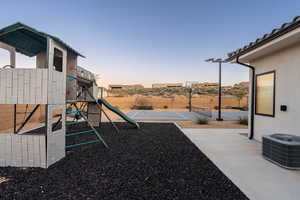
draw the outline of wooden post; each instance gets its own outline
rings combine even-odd
[[[16,123],[17,119],[16,114],[17,105],[15,103],[14,106],[14,124],[13,122],[14,127],[13,132],[16,133]]]
[[[102,104],[100,104],[100,122],[99,126],[101,126],[102,118]],[[103,87],[101,87],[100,92],[101,92],[100,97],[102,100],[103,96]]]

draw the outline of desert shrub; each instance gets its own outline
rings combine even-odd
[[[144,97],[137,97],[135,101],[135,105],[140,106],[147,106],[151,105],[148,99]]]
[[[164,105],[163,108],[166,109],[169,107],[166,105]]]
[[[219,106],[216,105],[215,107],[214,105],[214,109],[217,110],[219,109]]]
[[[203,117],[199,117],[196,122],[197,122],[197,124],[203,125],[204,124],[208,124],[208,119]]]
[[[152,106],[150,101],[147,99],[150,99],[142,96],[137,96],[139,97],[136,97],[134,105],[130,108],[136,110],[153,110],[153,106]]]
[[[248,125],[248,117],[240,117],[239,120],[239,124],[246,125]]]

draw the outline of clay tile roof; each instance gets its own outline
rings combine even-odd
[[[296,16],[291,22],[285,23],[283,24],[278,28],[273,29],[270,33],[264,34],[262,37],[258,38],[253,42],[251,42],[243,47],[236,50],[227,54],[228,56],[227,60],[232,60],[239,56],[243,55],[267,43],[273,40],[278,37],[283,35],[299,27],[300,25],[300,16]]]

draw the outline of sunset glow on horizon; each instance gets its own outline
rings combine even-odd
[[[148,88],[154,83],[183,83],[187,81],[214,82],[218,81],[218,63],[207,63],[203,61],[209,57],[226,58],[227,53],[243,46],[270,31],[275,27],[291,19],[298,14],[299,1],[293,1],[292,5],[281,1],[247,1],[242,4],[237,1],[202,1],[192,0],[187,2],[183,1],[158,1],[134,0],[129,2],[118,0],[112,1],[77,1],[71,5],[69,1],[33,2],[17,2],[19,6],[15,6],[16,2],[10,1],[2,6],[0,28],[7,26],[19,21],[39,30],[58,37],[87,57],[81,58],[77,64],[101,76],[103,84],[141,84]],[[223,64],[223,84],[228,85],[249,80],[248,69],[239,65]],[[17,61],[18,68],[35,66],[35,60],[18,54]],[[0,49],[0,67],[6,64],[6,53]],[[245,7],[249,10],[256,10],[255,16],[241,13],[246,11]],[[268,5],[272,2],[272,8]],[[266,8],[269,14],[266,16]],[[14,9],[14,15],[10,11]]]

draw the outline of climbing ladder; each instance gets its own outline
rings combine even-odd
[[[97,139],[95,140],[91,140],[75,144],[68,145],[67,144],[66,149],[68,149],[84,145],[89,144],[101,142],[103,140]],[[95,132],[91,129],[92,130],[76,131],[72,132],[68,132],[66,135],[66,137],[81,135],[90,134],[94,134]],[[84,120],[83,122],[85,122]]]
[[[69,145],[66,145],[66,149],[68,149],[81,146],[84,145],[91,144],[95,143],[102,142],[106,148],[109,148],[107,144],[96,129],[95,128],[89,121],[82,110],[79,109],[75,103],[71,105],[74,105],[76,109],[76,111],[73,111],[67,110],[67,114],[71,114],[75,113],[75,115],[79,115],[85,120],[79,121],[68,121],[67,120],[66,125],[70,125],[79,124],[85,122],[87,122],[88,126],[92,129],[86,130],[76,131],[70,132],[66,132],[66,137],[70,137],[74,136],[90,134],[94,134],[96,135],[98,139],[92,140],[87,141]]]

